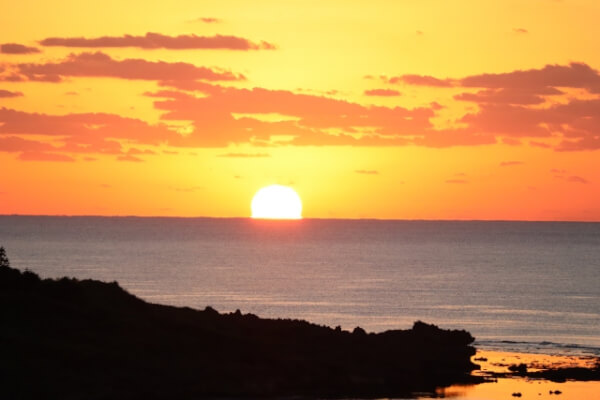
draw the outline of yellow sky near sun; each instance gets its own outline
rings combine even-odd
[[[466,92],[475,93],[482,88],[447,88],[385,83],[377,77],[409,74],[458,79],[472,75],[505,73],[580,62],[599,69],[600,5],[597,1],[518,0],[506,1],[307,1],[101,1],[24,1],[3,4],[0,16],[0,41],[42,48],[41,54],[17,55],[0,54],[0,67],[17,63],[52,63],[78,53],[101,51],[116,60],[139,59],[221,68],[246,75],[246,81],[219,83],[234,88],[262,88],[336,99],[366,106],[428,108],[435,101],[442,106],[430,120],[436,129],[461,127],[460,117],[479,108],[477,103],[456,101],[453,96]],[[302,196],[304,217],[367,218],[600,220],[600,151],[557,151],[534,144],[558,145],[564,137],[555,133],[546,137],[516,137],[518,143],[478,145],[437,148],[410,144],[402,146],[261,146],[243,143],[207,148],[125,143],[122,149],[150,150],[157,154],[135,156],[144,162],[117,161],[114,154],[66,154],[75,162],[23,161],[17,151],[0,151],[0,213],[209,216],[249,216],[252,196],[261,187],[275,183],[290,185]],[[140,80],[65,76],[62,83],[30,82],[0,82],[0,90],[24,93],[20,97],[0,98],[0,108],[50,115],[104,113],[139,119],[150,124],[166,123],[172,126],[187,126],[187,121],[160,121],[164,111],[155,107],[156,98],[143,95],[161,90],[156,80]],[[50,37],[87,37],[144,35],[149,31],[171,36],[190,34],[202,36],[227,35],[276,44],[277,49],[252,51],[42,47],[37,41]],[[574,88],[538,107],[547,107],[553,102],[568,103],[574,99],[596,99],[598,95]],[[383,88],[400,92],[401,96],[385,97],[365,96],[364,91]],[[22,138],[56,141],[56,137],[18,136],[24,132],[9,132]],[[220,23],[197,23],[199,17],[220,18]],[[263,155],[259,157],[226,157],[232,154]]]

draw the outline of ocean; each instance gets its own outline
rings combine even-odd
[[[128,291],[150,302],[202,309],[211,306],[221,312],[241,311],[263,317],[305,319],[314,323],[351,329],[359,325],[368,331],[409,328],[417,319],[450,329],[466,329],[476,337],[476,346],[487,349],[568,354],[600,355],[600,223],[540,222],[333,220],[307,219],[295,221],[268,221],[245,219],[103,217],[0,216],[0,245],[5,247],[13,267],[33,270],[44,278],[69,277],[116,281]]]

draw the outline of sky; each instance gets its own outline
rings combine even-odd
[[[304,218],[334,218],[532,220],[600,221],[600,26],[600,3],[595,0],[551,0],[253,1],[112,1],[23,0],[4,4],[0,16],[0,214],[248,217],[253,194],[266,185],[277,184],[293,187],[302,199]]]

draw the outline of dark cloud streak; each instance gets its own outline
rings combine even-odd
[[[37,48],[15,43],[6,43],[4,44],[0,44],[0,53],[5,54],[17,55],[34,54],[42,52]]]
[[[149,50],[154,49],[187,50],[212,49],[233,50],[240,50],[244,51],[253,50],[272,50],[277,47],[270,43],[263,41],[256,43],[244,38],[226,35],[205,36],[187,35],[169,36],[158,33],[150,32],[143,36],[130,35],[116,36],[106,36],[94,38],[75,37],[67,38],[54,37],[41,40],[39,43],[44,46],[77,47],[75,48],[115,48],[132,47]]]
[[[141,59],[131,59],[117,60],[102,52],[87,53],[72,54],[60,62],[34,63],[22,63],[17,65],[17,72],[31,80],[36,80],[52,78],[58,80],[62,77],[106,77],[135,80],[198,80],[221,81],[244,80],[244,76],[225,71],[203,67],[199,67],[192,64],[181,62],[172,63],[161,61],[149,61]]]

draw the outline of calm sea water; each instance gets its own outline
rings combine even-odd
[[[351,329],[358,325],[370,331],[407,328],[418,319],[447,328],[466,329],[476,336],[479,347],[566,353],[570,352],[600,354],[600,223],[398,221],[344,220],[261,221],[246,219],[211,219],[0,216],[0,245],[4,245],[14,267],[33,270],[43,277],[74,277],[116,281],[135,295],[152,302],[200,308],[210,305],[222,312],[239,310],[267,317],[301,318],[317,323]]]

